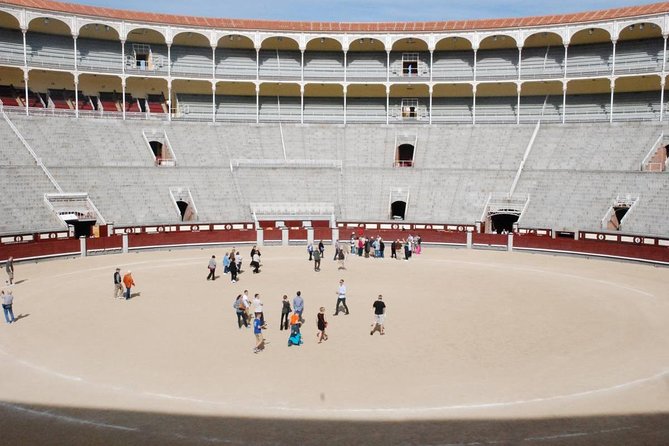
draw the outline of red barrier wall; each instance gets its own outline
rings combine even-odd
[[[533,249],[598,255],[669,263],[669,248],[667,240],[659,238],[613,234],[581,233],[579,240],[559,237],[553,238],[549,235],[537,235],[532,231],[523,230],[526,234],[514,233],[513,246],[518,249]],[[137,228],[137,232],[128,234],[129,248],[176,245],[220,243],[254,243],[256,239],[256,231],[251,229],[226,230],[179,231],[147,233],[141,228]],[[62,239],[48,238],[51,234],[42,234],[43,238],[38,234],[31,234],[33,241],[14,243],[12,236],[5,236],[5,243],[0,243],[0,260],[12,256],[16,259],[80,253],[80,241],[76,239]],[[424,243],[446,243],[466,245],[467,232],[426,229],[403,230],[399,229],[368,229],[340,227],[340,241],[348,246],[352,232],[373,237],[379,235],[386,241],[406,238],[410,233],[414,235],[419,233]],[[115,235],[110,237],[91,238],[86,241],[88,250],[121,249],[123,236]],[[472,237],[474,244],[507,246],[508,235],[482,234],[473,232]],[[314,241],[331,240],[332,230],[327,227],[314,227]],[[278,229],[266,229],[263,238],[268,241],[282,241],[282,231]],[[307,240],[307,229],[290,229],[289,234],[290,239]],[[385,248],[389,250],[388,242]]]

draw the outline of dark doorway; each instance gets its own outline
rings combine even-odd
[[[161,142],[157,141],[150,141],[149,144],[156,159],[161,159],[163,154],[163,145]]]
[[[90,237],[92,234],[92,229],[96,222],[96,220],[66,220],[66,223],[73,226],[74,230],[74,234],[75,238],[86,237]]]
[[[665,153],[668,159],[669,157],[669,145],[667,145],[663,148],[665,149]]]
[[[616,220],[615,225],[616,229],[620,229],[620,224],[630,208],[626,206],[614,206],[613,211],[614,209],[615,217]]]
[[[186,202],[181,200],[177,200],[176,203],[179,209],[181,216],[181,220],[184,221],[189,204]]]
[[[519,215],[513,214],[497,214],[491,216],[490,219],[491,219],[492,231],[498,234],[507,233],[513,233],[513,225],[519,220]]]
[[[396,167],[411,167],[413,164],[414,150],[414,146],[411,144],[402,144],[397,148],[396,159]]]
[[[406,202],[402,201],[396,201],[391,204],[391,219],[396,220],[404,220],[405,218],[406,206]]]

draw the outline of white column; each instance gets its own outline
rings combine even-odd
[[[520,120],[521,110],[520,111],[521,103],[521,92],[522,84],[519,82],[517,85],[517,107],[516,111],[517,115],[517,120],[516,124],[518,125],[520,124]]]
[[[260,48],[256,48],[256,81],[259,81],[259,54]]]
[[[76,118],[79,118],[79,105],[78,100],[79,102],[78,89],[78,83],[79,85],[78,77],[78,73],[75,72],[74,82],[75,98],[75,114]]]
[[[663,76],[666,70],[667,49],[667,39],[668,35],[664,34],[666,35],[663,35],[663,53],[662,70]]]
[[[473,244],[472,241],[472,232],[468,231],[466,234],[466,247],[469,249],[471,249]]]
[[[433,96],[433,87],[432,83],[430,83],[429,88],[429,124],[432,124],[432,114]]]
[[[660,122],[664,121],[663,120],[664,104],[664,97],[665,75],[666,70],[667,48],[667,39],[668,35],[664,34],[663,37],[663,59],[662,63],[661,86],[661,99],[660,118]]]
[[[522,65],[522,49],[523,49],[522,45],[519,45],[518,48],[519,53],[518,58],[518,79],[520,82],[521,77]]]
[[[125,76],[123,76],[122,81],[122,116],[124,121],[126,118],[126,95],[125,97],[126,91],[126,80]]]
[[[390,66],[390,50],[387,50],[387,78],[386,80],[389,84]]]
[[[172,62],[171,57],[171,43],[168,43],[167,45],[168,57],[168,75],[167,73],[168,79],[171,79],[171,66]]]
[[[343,113],[344,111],[343,124],[346,125],[347,123],[347,85],[344,85],[343,90],[343,107],[344,105]]]
[[[128,235],[127,233],[123,233],[122,236],[122,253],[128,253],[129,244],[128,239]]]
[[[472,112],[472,124],[476,125],[476,97],[477,85],[475,84],[474,83],[472,92],[473,92]]]
[[[390,89],[390,85],[386,85],[386,125],[390,124],[389,123],[389,99]]]
[[[281,228],[282,234],[282,246],[288,246],[289,244],[289,230],[287,227],[283,227]]]
[[[256,230],[256,244],[259,246],[264,246],[264,237],[263,228],[259,227]]]
[[[23,66],[24,74],[25,98],[25,107],[26,115],[29,115],[28,89],[28,77],[27,54],[27,44],[26,37],[27,29],[22,29],[23,46],[24,68]]]
[[[616,52],[616,46],[617,40],[613,39],[615,40],[612,40],[613,47],[612,48],[612,67],[611,74],[614,75],[615,73]]]
[[[342,53],[344,53],[344,57],[343,61],[344,65],[344,83],[348,82],[347,81],[347,52],[346,50]],[[665,38],[665,42],[666,44],[666,40]]]
[[[259,95],[260,87],[258,83],[256,86],[256,124],[259,123]]]
[[[29,116],[29,88],[28,83],[29,85],[29,79],[28,70],[26,67],[24,70],[24,76],[25,96],[25,104],[26,116]]]
[[[304,56],[305,50],[301,49],[301,82],[304,83]]]
[[[616,79],[612,79],[610,83],[611,92],[610,99],[610,117],[609,122],[612,123],[613,121],[614,109],[613,111],[614,100],[615,80]]]
[[[511,231],[508,235],[507,240],[507,250],[508,252],[512,252],[513,250],[513,234]]]
[[[304,86],[303,82],[300,86],[300,90],[301,108],[301,114],[300,118],[301,120],[301,124],[304,124]]]
[[[477,50],[478,49],[474,48],[474,82],[476,81],[477,77]]]
[[[430,77],[429,78],[431,84],[433,81],[433,56],[434,50],[430,50],[430,60],[429,73]]]
[[[213,80],[216,79],[216,45],[213,45],[211,46],[212,50],[212,78]]]
[[[172,81],[170,77],[168,80],[168,96],[167,100],[168,112],[168,121],[172,121]]]
[[[87,241],[85,236],[81,236],[79,237],[80,243],[80,257],[86,257],[87,255]]]
[[[565,122],[566,116],[566,100],[567,86],[567,82],[565,79],[563,82],[563,90],[562,119],[562,124],[566,123]]]
[[[76,73],[78,69],[77,50],[77,35],[75,34],[73,34],[73,41],[74,61],[74,69],[75,73]]]
[[[125,45],[126,41],[125,40],[121,40],[122,54],[122,62],[121,60],[122,68],[122,73],[124,79],[125,77],[126,64],[125,57]]]
[[[564,72],[563,79],[566,79],[567,77],[568,63],[568,48],[569,44],[567,43],[563,45],[565,49],[564,54]]]
[[[212,88],[212,122],[216,123],[216,82],[212,80],[211,90]]]

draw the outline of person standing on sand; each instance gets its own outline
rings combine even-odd
[[[11,286],[12,285],[14,280],[14,265],[13,258],[11,255],[6,262],[5,268],[8,276],[8,282]]]
[[[9,290],[5,293],[4,289],[0,294],[0,297],[2,301],[2,305],[7,324],[11,324],[15,322],[15,318],[13,312],[13,295],[11,290]]]
[[[292,311],[289,300],[287,295],[283,295],[281,317],[280,330],[288,330],[289,326],[289,315]]]
[[[305,322],[302,316],[304,309],[304,301],[301,295],[301,291],[297,291],[296,294],[295,298],[293,300],[293,309],[294,313],[298,315],[300,323],[301,323]]]
[[[319,312],[317,316],[317,322],[318,334],[317,332],[318,343],[321,343],[323,340],[328,341],[328,336],[325,331],[327,326],[327,322],[325,319],[325,308],[321,306]]]
[[[370,335],[374,335],[374,332],[379,331],[381,335],[385,334],[384,324],[385,316],[385,310],[386,306],[382,299],[382,295],[380,293],[377,299],[373,304],[374,312],[374,322],[372,332],[371,330]]]
[[[314,266],[314,271],[316,272],[320,272],[321,256],[321,254],[319,250],[314,250],[313,252]]]
[[[253,324],[254,334],[256,338],[256,345],[253,351],[254,353],[258,353],[264,350],[265,346],[264,338],[262,333],[263,325],[261,319],[261,315],[256,312],[255,317]]]
[[[237,279],[237,275],[238,271],[236,262],[233,260],[230,261],[229,269],[231,277],[231,283],[236,283]]]
[[[350,314],[346,302],[346,290],[347,292],[346,286],[344,283],[344,279],[341,279],[339,283],[339,287],[336,293],[338,297],[336,305],[336,310],[333,316],[337,316],[339,313],[340,303],[343,307],[346,315]]]
[[[125,292],[125,298],[126,300],[130,299],[131,295],[131,288],[136,285],[135,284],[132,274],[130,270],[128,270],[128,272],[124,275],[123,280],[124,285],[126,289]]]
[[[120,268],[116,268],[115,272],[113,276],[114,288],[114,298],[123,298],[123,287],[122,278],[120,272]]]
[[[243,297],[240,293],[237,297],[233,305],[236,312],[238,324],[239,329],[242,329],[242,325],[248,328],[248,323],[246,317],[246,312],[245,314],[246,308],[243,302]]]
[[[212,255],[211,259],[209,261],[208,265],[209,273],[206,279],[207,280],[215,280],[216,261],[215,256],[216,255]]]

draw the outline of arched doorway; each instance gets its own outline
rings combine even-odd
[[[391,203],[391,219],[396,220],[405,220],[406,205],[406,201],[396,201]]]
[[[181,216],[181,220],[184,221],[187,210],[189,206],[190,205],[186,202],[182,200],[177,200],[176,203],[179,209]]]
[[[414,149],[414,144],[405,143],[398,146],[396,152],[395,163],[395,167],[413,167]]]
[[[519,214],[503,213],[498,214],[490,215],[491,226],[492,232],[496,232],[497,234],[508,233],[512,233],[514,224],[519,220]]]

